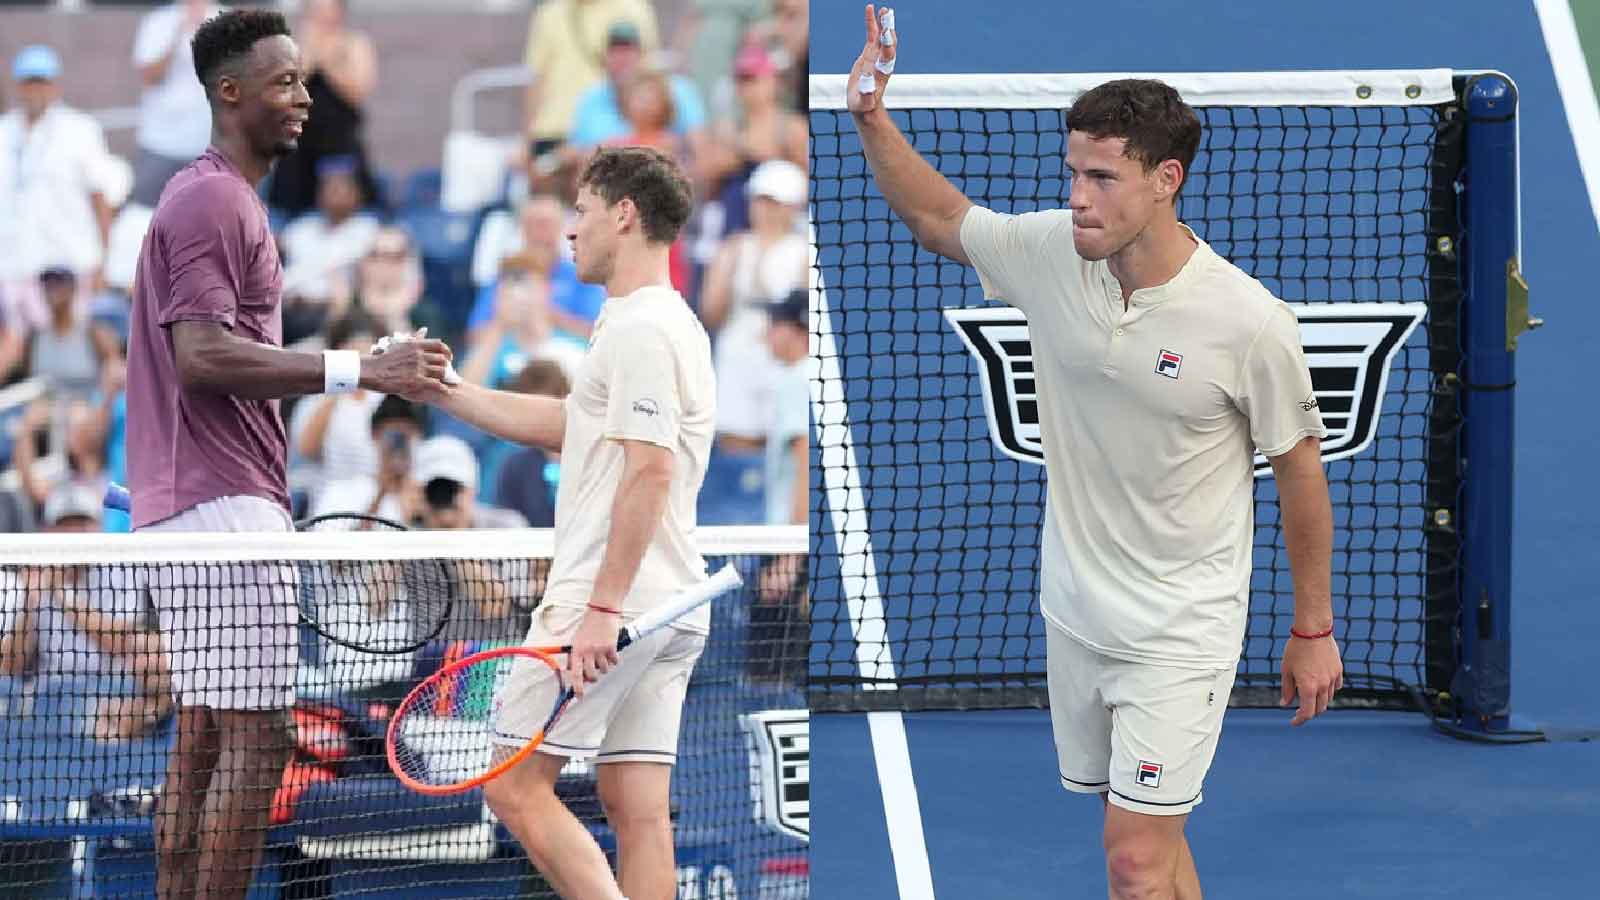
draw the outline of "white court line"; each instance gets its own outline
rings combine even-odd
[[[840,560],[841,590],[849,610],[858,666],[870,689],[894,690],[895,667],[888,649],[880,587],[876,571],[868,517],[861,487],[830,308],[817,266],[815,226],[810,238],[810,315],[819,339],[814,358],[820,369],[810,380],[813,425],[820,450],[824,484]],[[911,767],[903,719],[899,712],[871,712],[868,721],[900,900],[935,900],[918,797]],[[871,688],[876,679],[882,679],[882,686]]]
[[[1600,110],[1568,0],[1532,0],[1551,61],[1593,213],[1600,225]]]

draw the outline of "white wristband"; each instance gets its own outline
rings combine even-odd
[[[356,350],[329,350],[323,352],[325,369],[324,376],[325,383],[324,392],[329,394],[346,393],[356,390],[359,385],[361,370],[361,354]]]

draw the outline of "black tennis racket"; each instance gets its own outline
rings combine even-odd
[[[350,649],[373,654],[402,654],[417,650],[439,635],[453,613],[456,581],[444,559],[378,559],[374,560],[298,560],[298,602],[301,619],[327,639]],[[381,517],[349,513],[337,513],[315,517],[296,524],[301,532],[406,531],[406,526]]]

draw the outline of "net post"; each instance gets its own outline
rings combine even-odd
[[[1492,71],[1467,78],[1462,93],[1466,117],[1465,162],[1462,191],[1465,299],[1461,343],[1463,429],[1459,446],[1462,479],[1459,511],[1462,538],[1458,626],[1460,658],[1452,686],[1459,728],[1485,737],[1512,730],[1510,692],[1512,474],[1515,367],[1514,334],[1508,334],[1508,273],[1515,272],[1518,249],[1517,91],[1509,77]]]

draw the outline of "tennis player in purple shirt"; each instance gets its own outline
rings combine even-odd
[[[195,69],[210,101],[214,126],[209,148],[167,183],[143,245],[133,295],[127,371],[128,474],[134,528],[144,531],[292,531],[286,480],[287,441],[278,397],[364,389],[406,395],[443,384],[451,352],[432,339],[398,343],[382,354],[289,352],[282,348],[281,303],[282,267],[257,188],[276,160],[295,150],[310,104],[297,48],[280,13],[243,10],[224,13],[203,24],[193,38]],[[289,753],[287,723],[297,659],[294,571],[282,566],[252,563],[166,569],[151,584],[177,693],[179,724],[156,820],[159,898],[244,898],[260,855],[273,799]]]

